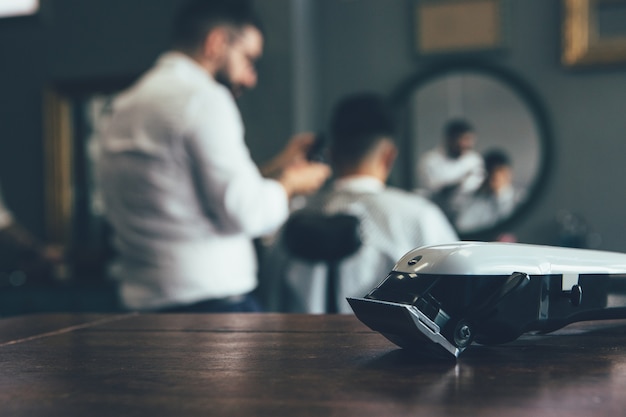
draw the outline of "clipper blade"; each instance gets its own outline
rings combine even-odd
[[[347,299],[357,318],[373,330],[379,332],[389,340],[400,347],[412,350],[420,354],[442,358],[456,359],[464,349],[455,346],[442,335],[440,327],[412,305],[362,298],[349,298]]]

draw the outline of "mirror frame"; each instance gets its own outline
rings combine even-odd
[[[410,98],[418,89],[433,80],[449,74],[461,72],[469,72],[481,75],[489,76],[509,87],[527,107],[537,126],[541,159],[538,164],[538,171],[534,180],[528,189],[527,197],[519,204],[508,218],[498,221],[495,225],[469,232],[459,233],[459,237],[463,240],[494,240],[503,233],[508,232],[528,214],[543,194],[545,187],[550,175],[550,166],[553,160],[553,136],[550,118],[541,98],[527,82],[511,70],[488,62],[464,59],[456,60],[449,59],[430,65],[413,74],[399,84],[392,93],[390,97],[391,104],[397,117],[399,129],[398,138],[399,148],[405,150],[398,159],[398,164],[390,182],[394,185],[407,190],[411,190],[415,188],[413,167],[417,161],[413,161],[414,149],[414,144],[408,132],[410,124],[407,105]]]

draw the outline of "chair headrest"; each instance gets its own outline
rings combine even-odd
[[[301,211],[292,214],[286,223],[283,232],[285,248],[293,256],[311,262],[327,262],[338,261],[355,253],[361,247],[360,222],[357,217],[347,214],[336,214],[330,215],[314,212]]]

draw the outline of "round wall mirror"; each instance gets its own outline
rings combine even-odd
[[[392,180],[398,185],[424,195],[439,204],[463,239],[491,240],[496,238],[529,210],[538,196],[545,179],[550,153],[550,132],[547,115],[538,97],[524,81],[508,70],[484,64],[464,63],[447,63],[419,73],[400,85],[393,97],[401,121],[400,144],[402,152],[397,170]]]

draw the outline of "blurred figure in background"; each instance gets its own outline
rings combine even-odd
[[[418,169],[418,176],[419,186],[431,200],[438,204],[451,221],[455,222],[461,202],[466,196],[474,192],[481,184],[485,176],[483,160],[480,154],[475,150],[476,134],[473,127],[468,121],[461,119],[453,119],[448,122],[444,128],[443,137],[443,143],[438,147],[429,151],[420,158]]]
[[[313,141],[313,135],[299,135],[262,171],[271,178],[264,178],[251,158],[244,141],[244,127],[235,99],[246,89],[255,87],[257,80],[255,65],[263,51],[263,34],[257,18],[247,1],[236,0],[193,1],[182,10],[175,23],[173,49],[160,57],[153,68],[114,100],[111,118],[100,140],[98,168],[106,216],[113,228],[114,246],[119,256],[110,272],[119,280],[121,301],[127,309],[174,312],[183,311],[213,312],[258,311],[260,307],[251,293],[257,285],[257,261],[252,239],[278,229],[288,216],[288,201],[293,195],[310,193],[318,189],[331,173],[327,165],[307,162],[304,154]]]
[[[468,232],[488,228],[509,217],[520,200],[520,196],[513,184],[513,177],[512,162],[509,156],[503,151],[499,149],[492,149],[484,153],[484,161],[486,176],[481,186],[463,201],[455,222],[457,229],[461,232]]]
[[[330,159],[335,177],[328,188],[313,196],[301,211],[292,213],[292,217],[307,213],[321,213],[331,216],[339,213],[354,215],[359,221],[361,244],[357,251],[339,264],[337,286],[334,290],[337,313],[352,312],[345,298],[349,296],[362,296],[386,276],[398,259],[408,251],[418,246],[452,242],[458,240],[456,232],[438,207],[426,198],[385,185],[396,159],[397,148],[394,142],[395,127],[387,103],[380,95],[373,93],[358,93],[346,97],[338,102],[331,117],[330,130],[331,135]],[[269,280],[268,309],[292,312],[318,313],[333,312],[327,310],[327,264],[308,262],[289,256],[284,237],[280,235],[266,258],[263,278]],[[300,236],[306,240],[310,236]]]

